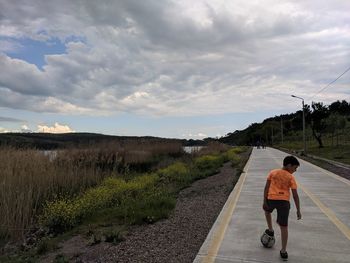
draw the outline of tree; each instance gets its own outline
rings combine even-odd
[[[332,147],[334,144],[334,138],[336,135],[337,147],[339,144],[339,130],[340,130],[344,129],[346,125],[346,121],[345,117],[335,113],[330,113],[330,115],[326,121],[327,127],[327,131],[331,133],[332,143]]]
[[[302,110],[300,110],[296,112],[295,115],[291,120],[291,128],[294,130],[302,130],[303,128],[302,121],[302,117],[303,115]]]
[[[337,113],[341,115],[350,115],[350,103],[346,102],[348,101],[342,100],[341,103],[338,99],[338,101],[332,103],[329,107],[329,111],[332,113]]]
[[[310,115],[311,123],[312,133],[314,137],[317,141],[319,145],[319,148],[323,148],[322,136],[325,131],[327,127],[326,119],[327,119],[330,113],[329,112],[328,108],[320,102],[316,103],[312,102],[312,108],[313,110]]]

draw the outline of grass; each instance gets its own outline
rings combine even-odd
[[[350,143],[344,143],[340,145],[332,145],[332,142],[329,138],[324,140],[324,148],[319,148],[315,141],[308,141],[306,147],[307,145],[307,154],[313,155],[347,164],[350,164]],[[303,145],[302,140],[298,142],[289,142],[282,144],[278,144],[275,146],[287,149],[290,151],[300,151],[303,149]]]
[[[308,154],[313,155],[332,160],[347,164],[350,164],[350,145],[338,145],[340,146],[336,146],[330,147],[332,146],[326,146],[323,148],[317,148],[319,147],[313,148],[309,148],[308,150]]]

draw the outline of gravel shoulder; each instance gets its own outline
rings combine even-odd
[[[226,201],[233,187],[236,180],[236,172],[230,165],[230,163],[226,163],[221,169],[219,173],[210,177],[194,182],[191,186],[181,191],[178,197],[176,206],[174,211],[168,219],[157,222],[152,225],[145,225],[134,227],[129,233],[125,241],[113,246],[103,244],[96,246],[87,253],[79,258],[84,262],[183,262],[192,262]]]

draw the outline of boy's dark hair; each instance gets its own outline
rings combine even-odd
[[[288,164],[300,166],[300,164],[298,160],[293,156],[288,156],[284,158],[283,162],[283,166],[287,166]]]

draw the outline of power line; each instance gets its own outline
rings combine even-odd
[[[348,68],[340,75],[334,80],[321,89],[313,95],[310,99],[314,98],[315,96],[323,91],[327,88],[332,84],[335,82],[340,78],[346,73],[349,71],[350,71],[350,67]]]

